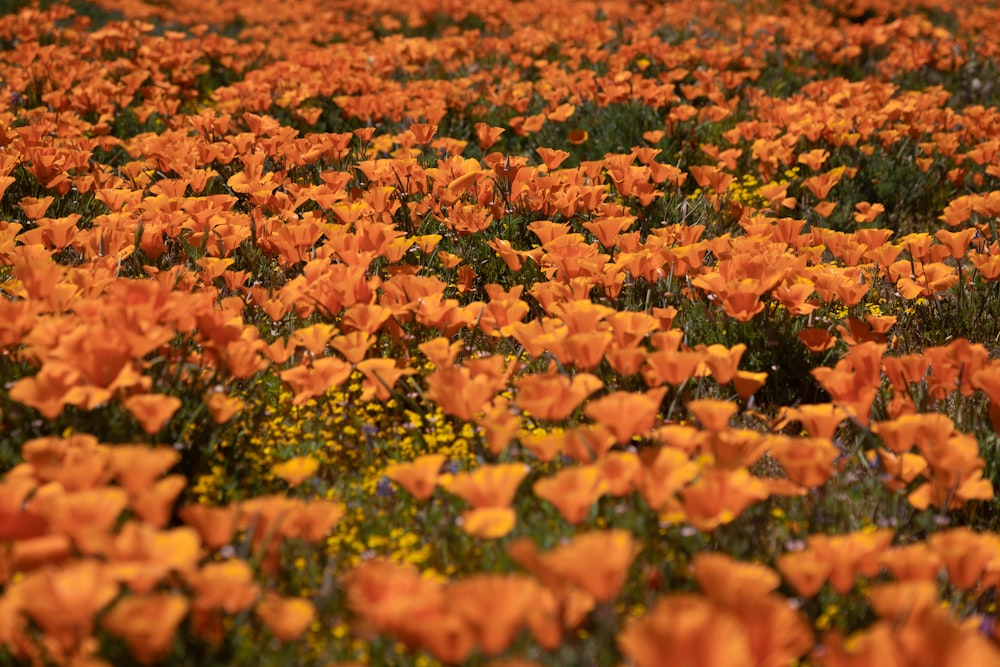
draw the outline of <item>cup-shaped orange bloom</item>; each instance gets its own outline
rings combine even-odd
[[[780,420],[775,428],[780,429],[790,422],[798,421],[812,438],[821,438],[832,439],[838,427],[848,416],[841,407],[828,403],[811,405],[802,405],[782,408]]]
[[[411,462],[393,464],[388,467],[385,472],[386,477],[398,484],[418,500],[427,500],[434,493],[441,468],[447,458],[443,454],[427,454],[419,457]]]
[[[949,579],[953,585],[961,590],[968,591],[973,589],[990,562],[1000,557],[995,542],[988,541],[981,535],[965,527],[961,527],[933,534],[928,540],[930,548],[941,558],[947,571]]]
[[[584,413],[593,420],[603,425],[613,433],[618,444],[626,444],[635,436],[647,432],[654,425],[662,400],[668,390],[665,386],[641,394],[623,391],[616,391],[589,402],[584,409]]]
[[[686,408],[694,415],[705,430],[717,432],[727,429],[731,418],[738,412],[738,407],[734,402],[711,399],[699,399],[688,402]]]
[[[155,664],[166,660],[171,651],[177,628],[187,613],[189,606],[187,599],[180,594],[158,593],[148,595],[122,597],[102,619],[102,625],[111,634],[121,638],[126,644],[132,656],[141,664]]]
[[[134,496],[152,486],[157,479],[174,465],[180,459],[180,455],[175,449],[167,447],[157,447],[153,448],[142,445],[117,445],[110,450],[111,466],[118,482],[130,495]]]
[[[893,578],[898,581],[924,581],[935,582],[943,565],[943,561],[939,553],[929,548],[926,542],[918,542],[912,544],[891,548],[881,555],[881,562],[886,567]]]
[[[199,504],[185,506],[179,512],[181,519],[187,524],[197,530],[205,546],[211,549],[218,549],[229,544],[236,529],[237,511],[232,507],[222,507],[214,508]]]
[[[720,385],[728,384],[736,375],[739,362],[747,346],[741,343],[730,348],[717,344],[711,345],[701,351],[703,360],[713,376]]]
[[[120,588],[105,565],[91,560],[81,560],[57,569],[39,570],[28,574],[14,586],[24,611],[61,650],[72,653],[79,647],[78,643],[89,636],[97,614],[117,596]]]
[[[602,387],[603,383],[596,376],[586,373],[577,374],[571,379],[563,375],[554,373],[546,373],[522,377],[516,381],[517,395],[515,402],[520,408],[536,418],[554,421],[565,419],[582,403],[585,398]]]
[[[598,462],[602,477],[607,487],[607,494],[617,497],[622,497],[634,492],[642,474],[642,465],[638,457],[634,452],[626,451],[614,451],[609,453]]]
[[[599,602],[611,600],[617,596],[625,582],[632,562],[640,549],[630,532],[623,530],[592,531],[576,536],[573,540],[541,555],[541,560],[545,567],[557,576],[581,588]]]
[[[536,496],[553,504],[568,523],[575,525],[586,519],[592,506],[608,489],[597,465],[566,467],[551,477],[540,479],[532,486]]]
[[[498,575],[482,573],[457,581],[447,586],[446,595],[448,607],[456,612],[472,629],[476,643],[485,654],[494,655],[502,652],[510,645],[519,630],[526,622],[530,610],[537,603],[540,587],[534,579],[523,575]]]
[[[690,460],[685,452],[671,447],[661,447],[649,463],[643,466],[638,484],[641,495],[649,507],[655,511],[663,509],[679,490],[698,475],[698,464]]]
[[[516,523],[516,513],[514,509],[509,507],[480,507],[463,512],[460,523],[463,531],[470,536],[488,539],[497,539],[511,533]]]
[[[784,577],[801,596],[809,598],[819,593],[833,569],[833,564],[815,552],[807,549],[802,551],[785,553],[777,558],[776,565]]]
[[[802,341],[811,352],[818,353],[828,350],[836,345],[837,340],[828,330],[817,327],[802,329],[797,335],[797,338]]]
[[[639,667],[662,667],[669,664],[687,665],[693,667],[750,667],[755,664],[746,632],[736,616],[700,596],[684,594],[661,598],[654,607],[641,618],[630,621],[618,637],[618,643],[624,655]]]
[[[702,361],[702,356],[699,352],[670,350],[666,349],[647,354],[641,373],[648,386],[658,386],[666,383],[672,386],[678,386],[691,378]]]
[[[279,640],[287,642],[293,641],[301,637],[315,618],[315,609],[312,603],[307,599],[291,597],[284,597],[272,591],[266,591],[255,607],[254,612],[271,634]]]
[[[277,464],[272,467],[272,473],[277,477],[285,481],[293,488],[300,485],[315,474],[319,467],[319,461],[313,457],[303,456],[298,456]]]
[[[769,493],[768,487],[761,479],[751,476],[746,469],[727,470],[715,468],[706,470],[690,485],[684,488],[681,492],[684,511],[688,522],[699,530],[710,531],[721,525],[729,523],[734,520],[750,505],[768,497]]]
[[[255,583],[252,570],[246,562],[238,559],[232,559],[224,562],[206,564],[200,570],[186,574],[185,579],[194,593],[194,605],[202,610],[221,609],[230,615],[250,608],[258,599],[261,587]]]
[[[834,463],[842,452],[827,438],[799,438],[777,437],[771,440],[771,453],[781,465],[790,479],[801,486],[811,488],[823,485],[834,474]]]
[[[151,525],[162,527],[169,523],[174,503],[186,485],[186,477],[179,474],[174,474],[157,481],[153,486],[141,492],[131,499],[130,505],[135,514]]]
[[[888,548],[894,533],[890,528],[873,532],[860,531],[842,535],[812,535],[807,539],[808,548],[821,559],[830,563],[832,567],[829,577],[830,584],[836,592],[844,596],[853,589],[859,576],[874,577],[881,569],[880,557]]]
[[[158,394],[140,394],[129,398],[122,404],[139,422],[143,430],[148,434],[158,433],[172,416],[182,405],[182,401],[177,397]]]
[[[700,587],[713,602],[736,615],[743,626],[757,665],[786,665],[800,657],[814,645],[813,635],[807,623],[788,603],[787,599],[773,593],[780,583],[780,578],[775,571],[763,565],[739,562],[724,554],[703,552],[694,557],[695,576]]]
[[[290,386],[294,394],[293,405],[301,405],[310,399],[321,395],[331,388],[343,384],[348,378],[352,371],[352,365],[333,356],[314,360],[311,366],[296,366],[280,373],[281,380]]]
[[[767,372],[738,371],[732,380],[735,391],[740,398],[744,400],[749,400],[752,395],[764,385],[768,376]]]
[[[562,450],[569,456],[578,461],[584,463],[602,459],[611,449],[615,444],[615,437],[603,424],[586,424],[569,429],[563,432]]]
[[[738,561],[723,553],[711,552],[702,552],[695,555],[692,562],[695,578],[703,592],[714,601],[728,608],[735,608],[753,599],[762,597],[776,590],[780,583],[780,577],[773,569],[763,565]]]
[[[470,472],[461,472],[454,474],[444,474],[439,477],[438,484],[449,493],[459,496],[475,508],[485,508],[489,507],[502,508],[510,507],[518,487],[530,470],[528,466],[518,463],[503,463],[494,465],[484,465]]]

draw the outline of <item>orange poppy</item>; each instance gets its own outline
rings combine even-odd
[[[449,584],[446,589],[447,605],[459,615],[472,629],[476,643],[486,655],[495,655],[501,653],[511,644],[520,628],[526,623],[527,617],[533,606],[537,604],[539,586],[532,578],[521,575],[497,575],[482,573]]]
[[[583,521],[590,512],[591,507],[606,491],[607,487],[597,466],[590,465],[585,466],[575,466],[562,469],[553,476],[540,479],[533,484],[533,491],[536,496],[556,506],[561,516],[569,523],[575,525]]]
[[[626,444],[635,436],[646,432],[653,427],[662,401],[668,387],[661,387],[642,393],[635,393],[623,391],[616,391],[588,402],[584,409],[584,414],[607,428],[613,434],[618,444]]]
[[[274,475],[288,483],[293,488],[300,485],[315,474],[319,467],[319,462],[315,458],[307,456],[297,456],[273,466],[271,470]]]
[[[717,468],[706,470],[692,483],[680,491],[686,521],[699,530],[710,531],[721,525],[732,522],[749,506],[755,502],[766,499],[769,495],[769,489],[762,479],[751,476],[745,468],[730,470]]]
[[[470,536],[488,539],[497,539],[511,533],[516,523],[516,511],[509,507],[490,507],[473,508],[462,513],[460,525],[463,531]]]
[[[691,594],[679,594],[660,598],[654,607],[640,618],[630,620],[616,639],[621,650],[630,661],[639,667],[660,667],[665,664],[665,656],[669,656],[670,663],[706,667],[722,666],[733,667],[750,667],[755,664],[749,641],[742,625],[737,617],[702,597]]]
[[[684,451],[668,447],[661,447],[654,457],[643,467],[638,482],[639,491],[649,507],[655,511],[664,510],[679,490],[696,477],[699,471],[698,464],[690,460]]]
[[[257,600],[260,594],[260,588],[253,580],[253,571],[247,563],[237,558],[222,562],[205,564],[198,571],[185,574],[185,579],[194,594],[194,607],[204,610],[221,609],[230,615],[249,609]]]
[[[571,378],[557,373],[546,373],[523,376],[514,382],[517,392],[515,402],[520,408],[536,418],[554,421],[565,419],[576,410],[585,398],[602,387],[603,383],[596,376],[586,373],[578,373]]]
[[[841,450],[828,438],[802,438],[772,437],[770,441],[770,451],[792,481],[801,486],[811,488],[821,486],[834,475],[834,462],[841,456]]]
[[[447,457],[442,454],[428,454],[419,457],[408,463],[398,463],[390,465],[385,472],[386,477],[400,485],[419,501],[427,500],[434,493],[441,468]]]
[[[687,402],[686,407],[698,420],[701,425],[706,431],[719,432],[728,428],[730,419],[738,412],[738,406],[732,402],[713,399],[700,399]]]
[[[982,536],[965,527],[960,527],[936,533],[928,537],[928,544],[932,551],[940,557],[948,574],[949,581],[957,588],[964,591],[973,590],[991,560],[997,559],[998,554],[996,545],[988,541]]]
[[[463,499],[475,508],[506,508],[510,507],[518,487],[529,472],[529,466],[517,463],[503,463],[492,465],[482,465],[471,472],[447,473],[439,476],[438,483],[444,490]]]
[[[230,543],[236,529],[237,517],[235,508],[231,507],[214,508],[199,504],[185,506],[179,511],[179,515],[183,521],[197,530],[205,546],[211,549],[218,549]]]
[[[315,618],[316,610],[312,603],[307,599],[291,597],[284,597],[272,591],[266,591],[254,608],[254,613],[274,637],[285,642],[290,642],[300,638],[308,628]]]
[[[625,583],[631,563],[640,550],[631,533],[624,530],[608,530],[584,533],[576,536],[569,542],[540,555],[541,563],[553,574],[581,588],[599,602],[609,601],[615,598]]]
[[[935,582],[944,563],[939,553],[929,548],[927,542],[918,542],[912,544],[890,548],[881,555],[881,563],[886,567],[893,578],[898,581],[920,581]]]
[[[151,664],[165,661],[170,654],[178,626],[188,612],[189,603],[183,595],[168,593],[158,593],[147,595],[122,597],[101,620],[102,626],[111,634],[121,638],[126,644],[132,656],[141,664]]]
[[[151,487],[156,480],[181,459],[180,454],[175,449],[167,447],[149,447],[141,445],[119,445],[110,449],[110,459],[111,467],[119,484],[127,491],[131,497]]]

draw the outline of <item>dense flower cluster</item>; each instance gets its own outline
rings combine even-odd
[[[931,0],[786,3],[568,1],[316,2],[95,0],[24,8],[0,17],[0,569],[0,661],[34,665],[201,664],[747,665],[1000,664],[997,600],[1000,583],[1000,437],[1000,71],[996,6]]]

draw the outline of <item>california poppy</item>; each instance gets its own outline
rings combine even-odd
[[[391,464],[385,471],[385,476],[400,485],[418,500],[426,500],[433,494],[441,468],[447,457],[442,454],[429,454],[418,457],[411,462]]]
[[[533,485],[534,495],[556,506],[562,517],[569,523],[575,525],[584,520],[589,513],[593,504],[606,490],[606,485],[600,473],[600,469],[595,466],[573,466],[562,469],[553,476],[540,479]]]

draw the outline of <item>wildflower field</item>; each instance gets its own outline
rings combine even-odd
[[[103,0],[33,3],[7,0],[0,32],[0,665],[248,665],[701,666],[1000,665],[1000,150],[1000,4],[949,0],[690,1],[342,0]]]

